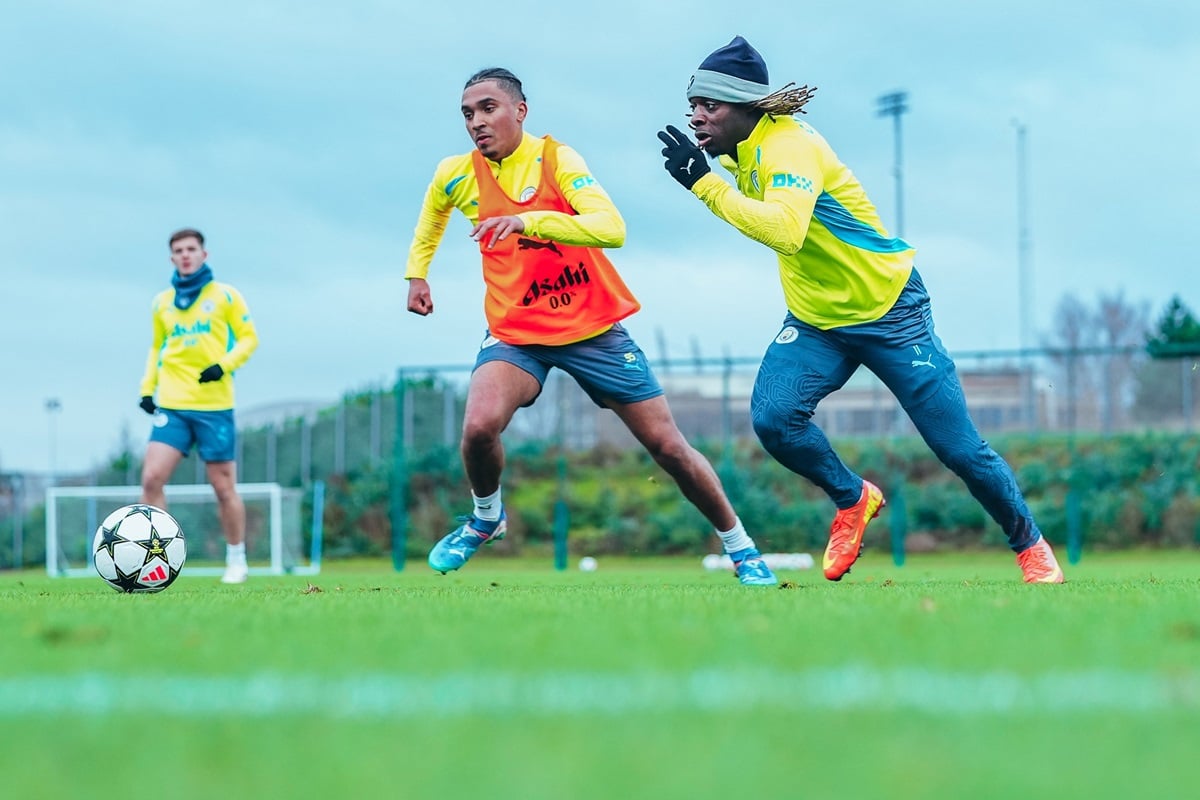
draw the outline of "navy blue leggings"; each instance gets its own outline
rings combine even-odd
[[[1036,542],[1040,534],[1009,465],[983,440],[971,419],[954,364],[935,333],[928,294],[916,269],[890,312],[877,321],[822,331],[788,314],[781,331],[764,356],[753,391],[751,408],[754,430],[767,451],[783,465],[821,487],[840,509],[850,507],[859,500],[863,479],[848,468],[832,448],[825,434],[811,420],[814,409],[823,398],[843,386],[860,365],[866,366],[892,391],[936,457],[962,479],[990,516],[1002,527],[1012,549],[1019,553]]]

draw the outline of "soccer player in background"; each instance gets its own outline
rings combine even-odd
[[[465,127],[476,149],[441,160],[426,193],[407,260],[408,311],[425,316],[434,311],[427,273],[454,207],[473,224],[470,235],[479,245],[484,267],[486,331],[470,381],[460,450],[472,492],[473,512],[433,547],[427,561],[442,573],[462,567],[481,545],[504,537],[507,522],[500,492],[505,455],[500,436],[518,409],[535,402],[552,367],[569,373],[599,406],[611,409],[714,527],[743,585],[774,585],[777,581],[738,518],[709,462],[684,439],[675,422],[659,384],[643,354],[620,323],[641,307],[600,248],[621,247],[625,236],[624,220],[576,151],[547,137],[535,138],[522,128],[528,109],[521,82],[507,69],[489,68],[469,78],[460,101]]]
[[[216,282],[207,261],[203,235],[195,229],[182,229],[172,234],[168,242],[175,271],[169,288],[156,295],[152,304],[152,341],[140,390],[140,407],[154,419],[142,471],[142,502],[166,509],[164,486],[182,459],[196,446],[217,499],[219,519],[226,542],[226,566],[222,583],[244,583],[248,573],[245,550],[245,507],[236,489],[234,398],[233,372],[247,361],[258,345],[257,332],[244,299],[232,285]]]
[[[1053,552],[1036,525],[1009,465],[982,439],[970,417],[954,364],[934,331],[929,296],[913,263],[914,249],[904,240],[889,236],[859,182],[815,129],[793,117],[813,95],[811,90],[790,84],[772,93],[764,58],[740,36],[705,58],[687,86],[691,128],[699,146],[671,125],[659,133],[668,172],[717,216],[776,252],[787,310],[780,331],[765,353],[752,394],[752,422],[761,443],[777,461],[821,487],[837,507],[822,565],[827,580],[840,581],[858,558],[866,526],[886,503],[881,489],[848,469],[810,418],[821,399],[843,386],[860,365],[865,365],[890,388],[936,456],[961,478],[1006,535],[1027,583],[1060,583],[1064,578]],[[705,153],[733,173],[736,188],[712,174]]]

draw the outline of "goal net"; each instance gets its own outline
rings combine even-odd
[[[314,524],[308,548],[302,528],[302,492],[273,483],[249,483],[236,485],[246,509],[245,543],[250,575],[315,574],[320,567],[320,500],[314,495]],[[49,487],[46,491],[46,569],[50,576],[80,577],[94,575],[92,544],[97,527],[114,509],[140,502],[140,486],[90,486],[86,487]],[[180,523],[188,550],[183,575],[220,575],[224,570],[225,542],[218,516],[216,496],[208,484],[165,486],[168,512]]]

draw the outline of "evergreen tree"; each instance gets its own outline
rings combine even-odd
[[[1153,334],[1148,337],[1147,350],[1152,357],[1167,358],[1192,355],[1200,355],[1200,324],[1191,311],[1176,294],[1169,302]]]
[[[1147,337],[1146,351],[1155,360],[1142,365],[1139,370],[1135,395],[1135,417],[1142,421],[1160,424],[1168,420],[1183,420],[1189,428],[1195,410],[1198,372],[1195,357],[1200,355],[1200,324],[1191,311],[1177,295],[1169,301],[1155,328]]]

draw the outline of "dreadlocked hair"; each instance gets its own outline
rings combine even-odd
[[[817,90],[817,86],[810,89],[807,85],[797,87],[795,82],[790,82],[782,88],[749,105],[772,116],[783,116],[806,112],[803,107],[810,101]]]

